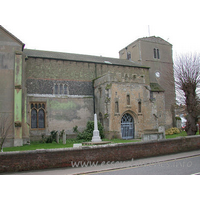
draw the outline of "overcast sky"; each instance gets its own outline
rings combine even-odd
[[[24,0],[2,0],[1,5],[1,10],[0,15],[1,25],[17,37],[25,44],[25,48],[32,49],[56,51],[72,53],[85,54],[118,58],[118,51],[139,38],[149,36],[148,24],[150,28],[150,36],[159,36],[171,43],[173,46],[174,57],[176,53],[191,52],[200,52],[200,22],[199,2],[195,0],[186,1],[182,0],[170,0],[166,1],[156,0],[89,0],[58,0],[54,1],[46,0],[36,0],[32,1]]]

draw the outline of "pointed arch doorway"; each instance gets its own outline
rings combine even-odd
[[[124,114],[121,120],[121,129],[122,139],[133,139],[134,137],[135,129],[134,124],[134,120],[132,116],[128,113]]]

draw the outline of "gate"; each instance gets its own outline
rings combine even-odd
[[[127,114],[124,114],[121,120],[121,127],[122,139],[133,139],[134,137],[134,120],[132,116],[130,114],[126,113]]]

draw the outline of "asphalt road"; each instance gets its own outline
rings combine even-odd
[[[171,161],[165,161],[152,164],[146,164],[138,166],[130,167],[131,168],[118,169],[110,170],[96,173],[92,173],[90,174],[97,175],[190,175],[194,174],[196,175],[200,175],[200,155],[196,156],[186,158],[178,159]]]

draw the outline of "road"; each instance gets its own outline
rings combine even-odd
[[[127,168],[119,169],[115,169],[96,173],[92,173],[90,174],[97,175],[191,175],[193,174],[200,175],[200,155],[191,157],[186,158],[178,159],[172,161],[168,161],[160,162],[153,164],[143,164],[139,166],[136,166]]]
[[[88,165],[79,165],[79,166],[74,163],[74,167],[68,168],[49,169],[19,172],[7,173],[3,173],[6,175],[78,175],[86,174],[103,175],[122,175],[120,174],[127,175],[157,175],[176,175],[180,174],[183,175],[196,174],[200,174],[200,150],[185,152],[174,154],[145,158],[128,161],[123,161],[115,162],[109,161],[96,164],[88,162]]]

